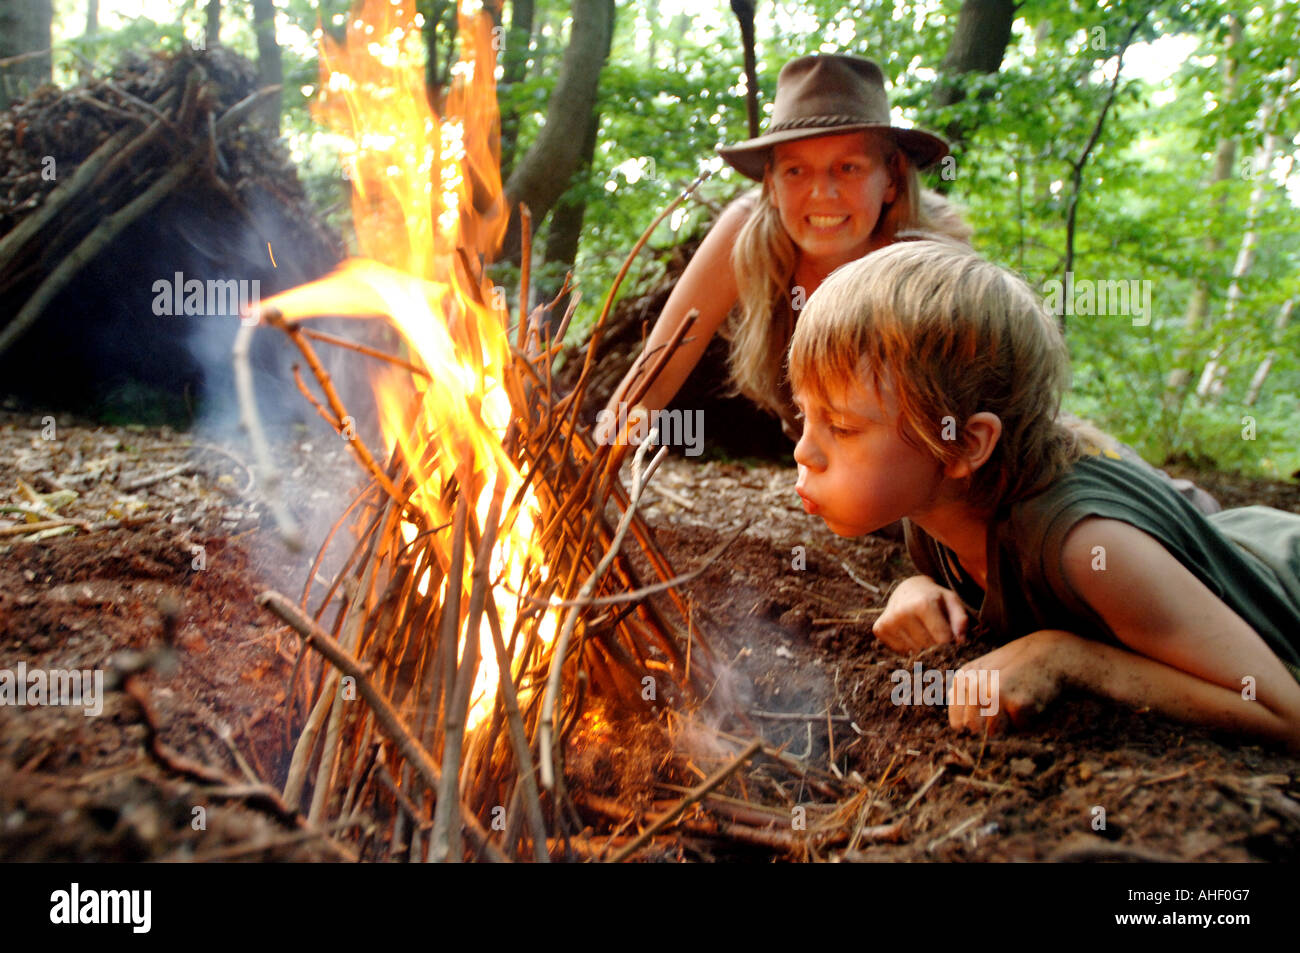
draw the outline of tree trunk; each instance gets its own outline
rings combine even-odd
[[[221,4],[220,0],[208,0],[205,10],[205,24],[204,45],[205,49],[211,49],[220,43]]]
[[[508,207],[512,210],[511,221],[503,247],[503,257],[514,259],[519,252],[519,226],[516,208],[520,202],[527,204],[535,221],[540,221],[557,201],[582,163],[587,128],[596,103],[600,75],[609,52],[615,17],[614,0],[573,0],[571,36],[548,108],[545,123],[532,146],[513,171],[505,187]]]
[[[501,57],[503,69],[502,88],[507,89],[526,78],[533,27],[535,8],[534,0],[514,0],[511,5],[511,20]],[[501,172],[503,179],[508,179],[514,166],[520,116],[512,106],[501,111]]]
[[[573,187],[587,185],[591,178],[591,166],[594,158],[600,123],[599,109],[593,109],[589,115],[583,143],[581,166],[573,178],[572,185],[558,201],[549,221],[544,259],[547,263],[561,263],[571,270],[575,263],[587,203],[586,190]],[[568,295],[551,311],[552,318],[563,315],[568,305]],[[609,56],[613,32],[612,24],[606,35],[605,60]],[[556,288],[544,290],[543,295],[547,299],[555,297]]]
[[[657,52],[659,33],[659,12],[658,8],[659,0],[646,0],[646,14],[649,26],[649,31],[646,69],[653,71],[656,67]]]
[[[934,87],[933,106],[938,109],[950,106],[964,99],[967,93],[962,77],[969,73],[992,74],[999,71],[1010,37],[1016,9],[1015,0],[963,0],[954,33],[947,52],[939,68],[940,76]],[[944,131],[955,151],[968,132],[958,120],[944,124]]]
[[[98,32],[98,14],[99,0],[87,0],[86,15],[86,25],[83,34],[83,39],[87,41],[87,50],[92,49],[91,44]],[[79,59],[78,74],[83,83],[92,80],[93,72],[91,64]]]
[[[672,58],[674,70],[679,70],[681,65],[681,55],[682,49],[679,40],[689,34],[691,23],[688,13],[682,12],[674,19],[671,31],[672,38]]]
[[[0,0],[0,110],[6,109],[16,100],[25,97],[38,86],[52,82],[52,67],[50,53],[52,42],[52,0]]]
[[[558,201],[549,219],[544,257],[544,261],[560,263],[571,270],[575,262],[587,203],[585,194],[574,195],[573,187]],[[584,153],[582,166],[573,179],[573,186],[584,185],[590,180],[592,162],[598,135],[600,117],[598,111],[592,110],[583,144]],[[551,313],[553,317],[563,315],[567,303],[567,299],[559,301]],[[559,288],[542,289],[542,298],[546,300],[552,299]]]
[[[1236,337],[1229,324],[1235,317],[1241,297],[1241,283],[1253,266],[1258,242],[1257,226],[1261,207],[1264,201],[1269,169],[1276,150],[1278,136],[1270,131],[1255,157],[1254,171],[1255,181],[1249,201],[1246,229],[1243,233],[1227,294],[1223,318],[1224,323],[1229,325],[1227,333]],[[1228,367],[1220,361],[1228,345],[1226,341],[1218,346],[1204,368],[1196,390],[1198,398],[1214,400],[1221,396]],[[1266,123],[1270,120],[1273,109],[1267,106],[1261,112]],[[1289,72],[1288,86],[1294,79],[1294,67]]]
[[[754,21],[754,4],[749,0],[731,0],[731,9],[739,21],[743,44],[744,66],[747,86],[746,97],[747,118],[750,138],[756,138],[759,134],[758,86],[757,82]]]
[[[1253,266],[1258,242],[1257,225],[1270,180],[1269,173],[1280,139],[1276,129],[1271,128],[1274,115],[1286,106],[1285,92],[1294,83],[1297,73],[1297,61],[1293,58],[1287,64],[1281,89],[1276,99],[1269,100],[1260,111],[1261,125],[1268,131],[1255,155],[1252,172],[1253,185],[1248,205],[1246,226],[1239,248],[1226,298],[1223,321],[1228,325],[1228,334],[1234,333],[1231,327],[1241,296],[1241,283]],[[1197,397],[1215,399],[1221,395],[1227,368],[1220,360],[1227,346],[1224,341],[1206,364],[1196,390]]]
[[[1100,139],[1108,113],[1114,102],[1123,68],[1125,54],[1143,20],[1134,21],[1119,48],[1115,75],[1105,102],[1099,114],[1090,138],[1078,160],[1071,163],[1073,168],[1072,185],[1067,212],[1066,231],[1066,243],[1063,282],[1068,283],[1070,273],[1073,269],[1074,243],[1078,205],[1081,196],[1083,171],[1093,150]],[[1062,333],[1066,329],[1063,309],[1059,318]]]
[[[453,58],[451,52],[458,29],[455,4],[447,0],[433,0],[430,13],[426,15],[422,30],[426,48],[426,63],[425,78],[426,92],[431,108],[440,115],[443,111],[442,93],[448,81]],[[440,45],[446,48],[447,56],[440,55]]]
[[[1204,329],[1208,320],[1210,286],[1206,269],[1199,269],[1183,320],[1185,331],[1189,339]],[[1228,14],[1228,32],[1223,59],[1223,103],[1234,103],[1237,95],[1236,51],[1244,39],[1241,21],[1234,15]],[[1173,368],[1167,377],[1164,404],[1172,409],[1181,400],[1190,378],[1191,349],[1185,345],[1176,354]],[[1237,146],[1236,138],[1229,137],[1218,140],[1210,182],[1211,190],[1233,177]],[[1215,229],[1207,228],[1204,242],[1205,262],[1216,261],[1223,247]],[[1211,213],[1207,221],[1222,221],[1227,208],[1225,191],[1220,187],[1211,201]]]
[[[258,50],[258,63],[259,81],[262,87],[283,85],[283,68],[281,51],[276,39],[274,0],[253,0],[253,18]],[[268,98],[262,112],[266,122],[279,134],[282,105],[282,89]]]
[[[1262,361],[1252,379],[1245,401],[1246,406],[1253,406],[1257,400],[1267,377],[1275,360],[1275,351],[1271,349]],[[1275,322],[1274,329],[1275,338],[1283,332],[1289,323],[1296,299],[1292,297],[1287,299],[1280,310]]]

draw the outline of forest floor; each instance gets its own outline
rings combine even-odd
[[[293,594],[302,569],[272,542],[272,527],[238,452],[163,430],[99,427],[60,419],[52,440],[39,415],[0,414],[0,507],[0,604],[0,669],[111,669],[129,664],[120,654],[170,645],[155,668],[132,679],[133,693],[107,689],[97,718],[71,707],[0,706],[0,860],[328,860],[348,856],[269,797],[265,784],[282,785],[291,747],[283,704],[298,641],[255,606],[252,598],[268,586]],[[895,705],[890,674],[919,662],[926,668],[953,668],[985,651],[977,644],[900,658],[871,638],[871,625],[891,584],[909,573],[902,544],[879,537],[843,540],[804,514],[793,491],[794,471],[773,464],[701,463],[673,456],[652,481],[641,509],[679,573],[695,569],[705,554],[746,526],[724,555],[682,589],[747,719],[813,774],[853,779],[872,790],[858,825],[890,834],[811,855],[834,860],[1284,860],[1300,854],[1300,758],[1078,696],[1061,697],[1030,730],[991,740],[952,733],[943,706]],[[329,522],[354,472],[341,445],[281,447],[294,508],[300,517]],[[1300,486],[1185,471],[1229,506],[1261,503],[1300,513]],[[15,504],[73,526],[33,542],[7,528],[28,517]],[[672,857],[710,857],[686,842]],[[762,853],[722,853],[718,856],[761,860]],[[815,784],[795,798],[816,800]]]

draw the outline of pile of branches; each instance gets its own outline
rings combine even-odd
[[[396,448],[384,464],[347,426],[349,416],[312,342],[353,349],[427,377],[431,368],[314,330],[267,307],[258,326],[278,328],[297,347],[321,390],[319,398],[297,374],[303,396],[342,434],[370,481],[338,520],[317,557],[318,568],[340,527],[352,526],[352,551],[321,597],[312,593],[311,576],[299,600],[266,592],[258,600],[298,632],[329,664],[318,671],[302,665],[304,720],[283,792],[288,805],[303,804],[311,787],[308,821],[329,829],[360,827],[361,857],[548,861],[565,839],[585,826],[566,783],[565,754],[600,742],[577,738],[599,715],[686,706],[715,687],[713,655],[678,596],[676,619],[644,597],[681,583],[635,508],[666,447],[647,463],[649,439],[636,448],[631,490],[619,480],[627,443],[593,446],[576,420],[596,351],[588,349],[586,374],[563,396],[554,386],[551,369],[578,300],[575,294],[563,319],[552,323],[546,304],[518,323],[504,385],[513,413],[501,449],[526,483],[507,498],[503,480],[456,461],[455,477],[444,482],[434,511],[451,517],[435,526],[413,496],[430,488]],[[506,596],[491,570],[493,546],[517,518],[528,494],[537,501],[536,544],[518,591]],[[246,365],[255,326],[241,328],[235,355],[243,417],[262,469],[273,471]],[[499,676],[490,714],[471,732],[468,720],[471,692],[480,667],[479,632],[487,624]],[[456,450],[454,436],[425,434],[417,471],[429,475]],[[620,547],[629,536],[638,542],[658,581],[645,587]],[[690,330],[690,321],[646,368],[642,391]],[[462,251],[462,262],[485,302],[493,296],[481,265]],[[493,479],[496,483],[486,515],[474,503]],[[276,513],[289,540],[295,531],[283,506]],[[475,335],[464,321],[452,321],[453,334]],[[387,831],[378,830],[375,817],[392,817]],[[520,287],[528,289],[528,249]],[[469,355],[482,345],[458,340]],[[754,755],[754,745],[734,765]]]
[[[11,347],[95,258],[107,253],[128,228],[146,221],[177,195],[252,223],[251,209],[268,198],[283,209],[296,234],[291,235],[296,259],[338,261],[338,240],[321,226],[274,131],[256,121],[279,87],[258,88],[256,68],[240,56],[217,46],[211,50],[129,57],[110,74],[66,90],[46,85],[0,117],[0,354]]]

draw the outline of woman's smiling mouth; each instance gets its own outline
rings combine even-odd
[[[806,221],[815,228],[822,229],[828,229],[835,228],[847,222],[849,215],[810,215],[806,217]]]

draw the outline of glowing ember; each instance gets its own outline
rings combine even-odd
[[[514,621],[506,611],[523,587],[525,571],[544,572],[544,562],[533,541],[537,508],[530,493],[514,503],[524,479],[502,446],[514,411],[503,383],[510,355],[505,302],[483,278],[467,271],[496,250],[507,223],[498,159],[498,123],[490,17],[460,12],[461,61],[454,67],[442,117],[428,105],[423,70],[424,45],[412,1],[367,0],[351,18],[345,45],[323,39],[321,94],[317,113],[345,140],[344,157],[353,186],[353,214],[360,257],[349,260],[332,275],[263,302],[263,310],[275,308],[289,321],[317,315],[385,317],[401,334],[425,376],[390,366],[373,379],[388,451],[398,448],[417,487],[403,513],[402,533],[407,543],[421,533],[434,533],[443,599],[452,562],[450,534],[435,531],[452,523],[455,505],[443,492],[452,479],[471,502],[481,528],[495,492],[504,503],[501,528],[489,568],[507,641]],[[492,636],[485,618],[478,634],[481,658],[468,723],[471,728],[490,713],[499,678]],[[460,580],[462,607],[469,602],[474,566],[473,546],[468,548]],[[538,630],[544,645],[554,636],[554,619],[548,616]],[[461,611],[460,654],[467,648],[466,610]],[[433,570],[426,569],[417,586],[426,594]]]

